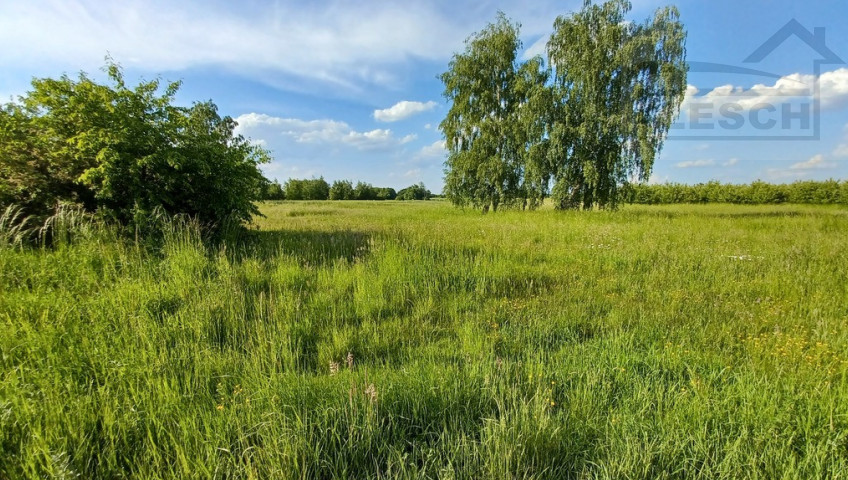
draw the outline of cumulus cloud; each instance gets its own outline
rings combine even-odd
[[[742,111],[760,108],[767,105],[773,106],[800,100],[803,101],[811,99],[815,92],[816,76],[795,73],[777,79],[773,85],[757,84],[749,88],[727,84],[713,89],[703,94],[694,85],[688,85],[681,111],[687,114],[692,111],[692,106],[696,104],[700,106],[716,106],[734,104]],[[822,73],[818,78],[819,97],[822,109],[837,109],[848,103],[848,68],[841,68],[836,70]]]
[[[375,110],[373,115],[376,120],[384,122],[392,122],[404,119],[417,114],[431,110],[437,106],[437,102],[431,101],[426,102],[410,101],[403,100],[397,103],[390,108]]]
[[[443,140],[438,140],[429,145],[424,147],[418,152],[418,156],[424,158],[444,158],[447,154],[445,143]]]
[[[416,139],[416,135],[412,134],[397,138],[390,129],[378,129],[362,132],[356,131],[345,122],[327,119],[317,120],[307,120],[275,117],[264,114],[254,113],[247,113],[234,119],[238,122],[237,133],[267,142],[261,135],[282,136],[301,144],[330,144],[342,146],[348,146],[361,150],[385,150],[405,144]]]
[[[676,163],[674,167],[681,168],[687,168],[706,167],[715,166],[716,162],[712,159],[697,159],[699,160],[685,161]]]
[[[832,168],[836,167],[836,162],[827,162],[822,154],[818,154],[803,162],[796,163],[790,166],[790,170],[800,170],[823,169]]]
[[[796,180],[806,178],[818,178],[823,179],[833,175],[833,171],[827,172],[838,167],[837,163],[832,161],[828,161],[823,154],[817,154],[805,161],[795,163],[786,168],[770,168],[765,171],[766,177],[770,180]]]
[[[848,157],[848,143],[842,143],[835,148],[832,154],[836,157]],[[848,142],[848,125],[846,125],[843,130],[845,134],[843,139]]]

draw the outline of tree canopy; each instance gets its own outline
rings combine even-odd
[[[451,106],[441,126],[449,154],[446,164],[445,193],[454,204],[475,206],[485,211],[503,204],[534,208],[549,194],[557,208],[614,208],[619,200],[621,188],[633,181],[646,181],[685,93],[687,68],[685,61],[685,32],[675,7],[662,8],[641,24],[625,19],[632,6],[625,0],[610,0],[598,6],[587,0],[579,12],[557,18],[547,45],[548,67],[540,56],[519,63],[519,25],[511,22],[501,13],[495,22],[467,39],[465,52],[455,54],[442,78]]]
[[[206,224],[215,224],[227,219],[245,222],[259,212],[253,202],[261,197],[267,182],[257,166],[269,160],[269,153],[233,132],[237,123],[229,117],[221,117],[212,101],[195,103],[190,107],[175,106],[173,102],[180,83],[170,83],[163,88],[158,80],[143,82],[133,88],[127,87],[118,64],[111,63],[106,66],[110,84],[102,86],[81,73],[76,81],[66,75],[58,79],[35,79],[30,93],[0,107],[0,204],[19,204],[28,215],[39,217],[49,215],[59,202],[77,204],[127,224],[157,209],[173,214],[187,214]]]
[[[526,198],[532,193],[524,187],[526,164],[532,157],[528,145],[542,142],[541,133],[528,120],[536,115],[531,109],[530,100],[544,83],[546,75],[540,71],[541,59],[535,59],[521,66],[517,61],[518,51],[521,47],[518,25],[510,22],[501,12],[496,22],[468,39],[465,52],[454,56],[447,72],[440,76],[445,86],[444,96],[453,103],[440,127],[445,137],[449,156],[447,161],[445,193],[453,202],[461,205],[470,204],[485,211]]]

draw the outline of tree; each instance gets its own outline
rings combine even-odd
[[[329,190],[329,200],[350,200],[354,198],[354,189],[351,181],[347,180],[335,180]]]
[[[553,33],[547,45],[550,64],[554,72],[551,134],[550,140],[557,159],[551,173],[555,181],[552,194],[558,208],[616,207],[619,188],[633,178],[646,181],[685,93],[687,68],[685,61],[685,31],[675,7],[660,8],[652,18],[640,24],[627,21],[625,15],[632,7],[627,0],[610,0],[599,6],[585,0],[582,11],[556,19]]]
[[[286,199],[291,200],[325,200],[329,199],[330,191],[330,187],[323,177],[316,179],[305,179],[301,180],[295,179],[290,179],[286,182],[284,187]]]
[[[305,180],[305,199],[310,200],[329,200],[329,185],[322,176],[317,179]]]
[[[273,182],[268,182],[264,187],[263,200],[285,200],[285,194],[282,185],[278,181],[274,180]]]
[[[227,218],[245,222],[259,212],[253,201],[260,199],[267,181],[257,166],[270,159],[268,152],[233,133],[237,123],[229,117],[220,117],[213,102],[194,103],[191,107],[174,106],[173,101],[180,84],[171,82],[162,91],[158,80],[143,82],[133,88],[126,86],[120,66],[110,62],[106,68],[111,85],[99,85],[82,73],[76,81],[65,75],[58,79],[37,79],[32,82],[33,91],[0,109],[0,202],[20,204],[28,214],[40,217],[48,215],[59,201],[78,204],[91,211],[95,210],[124,224],[130,224],[159,208],[170,214],[187,214],[206,224],[218,224]]]
[[[358,200],[377,200],[376,191],[371,184],[359,181],[356,185],[354,189],[354,198]]]
[[[288,179],[284,185],[284,190],[285,196],[287,200],[305,200],[305,180]]]
[[[398,200],[429,200],[432,196],[431,192],[427,189],[423,183],[418,183],[420,184],[410,186],[399,191],[396,198]]]
[[[376,188],[376,200],[394,200],[397,196],[397,192],[392,188],[388,187]]]
[[[503,13],[499,13],[497,21],[467,39],[465,52],[454,56],[447,71],[440,76],[445,86],[444,95],[452,104],[446,117],[440,124],[449,154],[446,164],[445,194],[452,202],[459,205],[470,204],[486,212],[491,208],[495,211],[501,203],[509,204],[526,198],[528,191],[522,187],[528,143],[533,143],[528,135],[538,132],[525,122],[531,115],[527,97],[538,93],[537,86],[544,85],[545,75],[540,73],[541,58],[523,68],[517,63],[517,55],[521,45],[519,38],[519,26],[510,22]]]

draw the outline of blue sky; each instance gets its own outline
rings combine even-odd
[[[128,80],[160,77],[184,82],[177,99],[181,103],[212,99],[223,113],[239,120],[240,132],[272,150],[275,161],[263,168],[270,178],[324,176],[328,181],[345,178],[398,188],[422,181],[432,190],[441,191],[445,153],[437,127],[447,110],[438,76],[445,70],[452,54],[463,49],[463,39],[494,19],[499,9],[521,24],[526,56],[542,52],[555,17],[577,10],[583,1],[488,2],[426,1],[388,2],[312,1],[159,1],[5,0],[0,5],[0,100],[26,92],[32,78],[84,71],[98,79],[107,53],[124,66]],[[682,0],[676,3],[688,32],[688,60],[752,69],[760,73],[691,72],[690,87],[680,121],[655,165],[652,181],[701,182],[711,180],[746,182],[758,179],[779,182],[807,179],[848,178],[848,65],[831,63],[815,66],[818,51],[797,37],[791,36],[758,63],[742,62],[792,18],[810,31],[823,26],[826,46],[842,60],[848,59],[848,11],[843,0],[807,2],[790,1]],[[633,0],[632,20],[642,21],[667,1]]]

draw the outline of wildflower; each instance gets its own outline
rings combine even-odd
[[[330,375],[334,375],[338,373],[340,367],[340,363],[331,360],[329,363],[329,367]]]
[[[354,365],[354,357],[352,353],[350,352],[348,352],[346,359],[348,369],[352,369]]]
[[[224,410],[224,406],[222,404],[218,404],[216,408],[216,409],[220,411]]]

